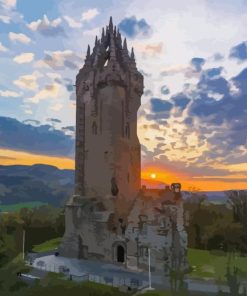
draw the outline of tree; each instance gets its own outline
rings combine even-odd
[[[245,190],[242,190],[238,191],[232,191],[226,192],[226,193],[228,197],[228,202],[230,205],[233,211],[233,216],[234,222],[238,222],[244,225],[245,226],[247,226],[247,191]]]

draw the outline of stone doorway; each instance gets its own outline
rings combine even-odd
[[[88,259],[88,246],[83,245],[83,241],[81,237],[81,236],[78,237],[79,243],[78,241],[79,245],[79,253],[78,255],[79,259]]]
[[[123,246],[119,245],[117,247],[117,262],[122,263],[126,262],[125,261],[125,250]]]

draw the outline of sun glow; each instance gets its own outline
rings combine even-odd
[[[74,160],[70,158],[66,157],[53,156],[36,154],[27,152],[10,150],[11,149],[0,149],[0,165],[25,165],[42,164],[46,164],[55,166],[61,169],[74,169]]]
[[[150,175],[151,179],[156,179],[156,175],[157,174],[153,173]]]

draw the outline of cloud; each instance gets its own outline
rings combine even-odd
[[[96,17],[99,13],[98,9],[96,8],[92,8],[94,9],[90,9],[85,12],[82,13],[81,18],[82,21],[89,21]]]
[[[48,65],[55,70],[63,70],[64,68],[68,68],[74,70],[74,69],[78,69],[82,64],[83,63],[82,59],[75,54],[75,53],[70,50],[66,50],[64,51],[55,51],[51,52],[49,51],[45,51],[45,53],[44,62]]]
[[[0,41],[0,52],[7,52],[8,50]]]
[[[18,33],[10,32],[9,35],[8,34],[10,40],[15,42],[16,41],[21,42],[19,43],[29,44],[31,41],[31,39],[26,35],[22,33]]]
[[[49,108],[52,110],[56,112],[60,111],[63,107],[63,104],[59,103],[57,103],[53,105]]]
[[[32,62],[34,58],[34,54],[32,53],[23,53],[19,55],[14,57],[13,61],[19,64],[28,63]]]
[[[247,41],[246,41],[244,42],[243,42],[235,46],[230,50],[230,54],[229,56],[230,58],[234,58],[238,60],[238,61],[242,61],[247,60]]]
[[[205,60],[204,58],[200,58],[196,57],[194,58],[192,58],[190,63],[196,72],[200,72],[202,70],[202,66],[205,64]]]
[[[60,89],[58,84],[54,84],[52,85],[47,85],[36,93],[33,97],[25,99],[25,102],[30,103],[37,104],[42,100],[50,98],[54,98],[57,97],[59,90]]]
[[[154,112],[159,112],[170,111],[172,107],[172,104],[170,102],[157,98],[151,98],[151,110]]]
[[[188,114],[199,122],[198,127],[200,127],[200,133],[206,135],[210,144],[211,144],[213,148],[210,156],[213,160],[217,156],[227,158],[236,149],[242,146],[246,146],[247,132],[246,116],[247,114],[247,102],[246,98],[247,90],[247,68],[231,79],[237,85],[240,90],[238,94],[231,95],[229,91],[229,82],[222,77],[216,78],[207,78],[206,87],[201,88],[201,81],[198,85],[197,93],[193,95],[197,97],[190,106]],[[216,100],[210,96],[210,91],[212,91],[223,94],[222,100]]]
[[[136,52],[140,52],[143,56],[145,59],[149,54],[149,56],[153,56],[153,57],[157,55],[162,53],[163,49],[163,43],[161,42],[157,43],[151,43],[147,44],[139,43],[135,43],[135,48]]]
[[[164,167],[179,168],[183,167],[183,171],[191,176],[200,174],[201,170],[206,175],[226,175],[230,172],[243,172],[246,167],[247,151],[247,125],[246,121],[247,111],[247,68],[242,70],[239,74],[228,80],[223,76],[226,72],[223,67],[214,67],[203,70],[200,65],[198,76],[198,80],[193,87],[187,87],[182,91],[170,97],[169,101],[163,100],[159,98],[152,98],[150,102],[151,108],[139,118],[139,125],[140,127],[138,135],[140,139],[145,145],[145,149],[143,153],[143,159],[144,163],[152,161],[153,163],[157,162]],[[234,84],[239,91],[232,94],[230,91],[231,84]],[[158,124],[159,129],[153,127],[152,124]]]
[[[224,95],[228,95],[230,87],[228,81],[223,77],[219,75],[221,73],[222,69],[223,68],[212,68],[212,69],[205,71],[201,76],[200,80],[198,84],[198,88],[203,92],[209,93],[210,92]]]
[[[17,80],[13,81],[14,84],[22,89],[31,90],[36,90],[38,87],[37,80],[42,77],[44,75],[37,71],[34,71],[32,74],[28,75],[26,75],[20,76]]]
[[[95,28],[88,30],[86,30],[82,33],[86,36],[91,36],[95,37],[97,34],[97,36],[99,35],[101,31],[101,27],[93,27]]]
[[[21,122],[25,124],[30,124],[36,126],[40,125],[42,123],[38,120],[32,119],[27,119]]]
[[[82,23],[80,22],[75,21],[74,19],[68,16],[63,16],[63,17],[67,23],[68,23],[69,27],[74,28],[80,28],[82,27]]]
[[[62,127],[62,130],[67,131],[75,132],[75,126],[65,126],[67,127]]]
[[[0,3],[0,4],[7,9],[15,8],[16,4],[16,0],[1,0]]]
[[[220,53],[215,53],[212,58],[213,61],[217,62],[218,61],[222,61],[224,58],[224,56]]]
[[[127,17],[125,18],[120,22],[118,28],[119,26],[120,31],[130,38],[141,37],[147,37],[151,35],[152,31],[150,26],[146,21],[145,19],[136,20],[138,19],[134,16],[131,17]]]
[[[70,100],[75,101],[76,99],[76,93],[75,92],[71,92],[70,99]]]
[[[149,89],[148,89],[144,91],[144,96],[153,96],[153,92]]]
[[[65,135],[63,131],[56,130],[50,125],[45,125],[35,126],[28,124],[22,123],[15,119],[7,117],[0,117],[0,130],[1,138],[0,145],[2,148],[6,148],[16,150],[25,151],[33,153],[38,153],[48,155],[67,156],[71,156],[73,153],[74,143],[73,139],[69,136]]]
[[[62,121],[56,118],[47,118],[47,121],[53,123],[61,123]]]
[[[150,102],[151,112],[152,113],[148,114],[145,115],[147,120],[157,120],[158,123],[160,119],[161,121],[164,119],[168,118],[173,105],[169,102],[165,100],[163,100],[159,98],[151,98]]]
[[[61,35],[65,36],[65,32],[64,29],[61,24],[62,23],[62,19],[60,18],[55,19],[50,21],[46,15],[44,15],[43,18],[33,22],[27,25],[29,29],[35,32],[38,32],[44,36],[49,37],[55,37]]]
[[[0,15],[0,20],[4,23],[9,24],[11,19],[10,16],[4,15]]]
[[[6,90],[4,91],[0,90],[0,97],[15,97],[13,98],[21,97],[22,95],[22,93],[18,93],[13,91]]]
[[[233,77],[232,81],[233,81],[235,85],[238,89],[240,94],[242,95],[246,95],[247,93],[247,68],[244,68],[237,76]]]
[[[163,67],[163,69],[161,69],[161,71],[160,75],[163,76],[167,76],[176,75],[181,73],[185,73],[186,70],[187,72],[188,66],[189,65],[185,65],[179,64],[177,65],[175,65]]]
[[[26,114],[32,115],[33,113],[34,112],[30,109],[25,109],[24,112]]]
[[[207,76],[209,78],[215,78],[219,77],[219,74],[220,76],[224,68],[222,67],[218,67],[216,68],[211,68],[204,71],[203,70],[203,75]]]
[[[0,21],[1,21],[6,24],[10,24],[11,20],[12,21],[16,23],[20,22],[22,19],[22,15],[20,15],[16,9],[16,0],[0,0],[0,13],[1,13],[0,17]]]
[[[185,94],[181,93],[177,94],[173,96],[171,97],[173,98],[171,98],[174,103],[175,106],[178,107],[183,110],[184,109],[185,109],[190,101],[190,100]]]
[[[170,93],[169,88],[165,85],[164,84],[161,88],[161,94],[166,95],[168,95]]]
[[[43,60],[35,60],[33,64],[34,68],[42,69],[43,68],[49,69],[51,67]]]

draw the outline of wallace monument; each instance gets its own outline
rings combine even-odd
[[[137,70],[133,48],[129,54],[126,39],[122,40],[121,33],[113,26],[111,17],[109,24],[102,32],[101,38],[96,37],[94,47],[92,51],[88,48],[84,66],[79,72],[76,78],[76,131],[75,164],[75,184],[74,195],[70,197],[66,205],[66,230],[58,252],[63,256],[84,259],[89,259],[120,264],[130,269],[139,270],[148,270],[148,249],[152,250],[151,267],[153,272],[161,274],[168,274],[171,269],[178,268],[183,270],[188,267],[187,258],[187,236],[183,224],[183,204],[180,191],[180,184],[176,183],[163,189],[149,189],[141,185],[141,149],[137,134],[137,113],[140,106],[144,87],[142,74]]]

